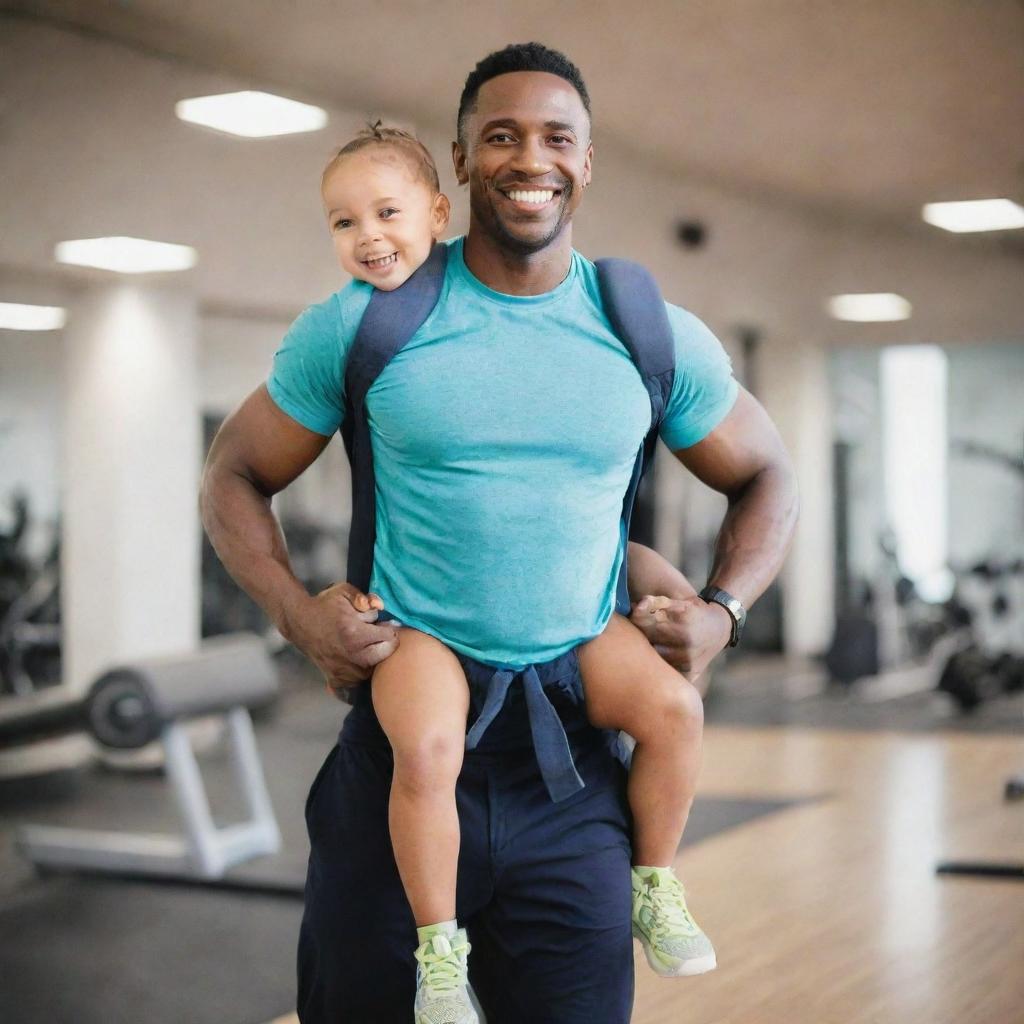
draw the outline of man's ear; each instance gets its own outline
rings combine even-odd
[[[465,154],[458,140],[452,143],[452,154],[453,164],[457,181],[459,185],[466,185],[469,181]]]
[[[435,239],[440,237],[446,231],[450,218],[451,210],[449,198],[444,193],[438,193],[434,199],[431,214],[432,233]]]
[[[583,173],[583,186],[586,187],[592,182],[593,143],[591,141],[588,145]]]

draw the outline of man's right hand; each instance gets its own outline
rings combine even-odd
[[[367,679],[373,667],[395,652],[399,644],[399,630],[392,622],[377,624],[378,611],[384,606],[378,596],[365,594],[349,583],[341,581],[291,607],[288,612],[288,637],[322,672],[329,690],[341,698],[344,690]]]

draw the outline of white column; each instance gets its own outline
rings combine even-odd
[[[834,542],[832,464],[833,430],[826,350],[822,347],[805,345],[777,348],[768,344],[761,364],[764,405],[779,429],[794,462],[801,492],[801,514],[793,546],[780,578],[783,600],[783,640],[787,654],[815,654],[827,649],[834,625]]]
[[[202,453],[197,381],[197,307],[192,294],[155,284],[118,283],[90,288],[73,304],[65,334],[63,452],[62,599],[64,683],[79,693],[107,668],[134,658],[191,650],[199,639],[200,614],[198,489]]]

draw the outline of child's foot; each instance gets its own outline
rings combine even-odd
[[[657,974],[667,977],[692,976],[713,970],[717,964],[715,952],[710,941],[694,920],[687,908],[683,887],[670,868],[634,868],[632,872],[632,889],[633,895],[632,934],[641,941],[649,964]]]
[[[479,1018],[470,1000],[467,988],[467,960],[470,947],[464,929],[459,929],[451,936],[434,934],[418,947],[414,954],[418,962],[415,1007],[415,1024],[479,1024]]]

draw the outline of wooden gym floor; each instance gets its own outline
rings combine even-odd
[[[691,907],[718,948],[719,970],[698,979],[665,980],[652,975],[638,947],[634,1024],[997,1024],[1024,1024],[1024,885],[1020,882],[937,877],[934,864],[948,858],[1024,861],[1024,803],[1003,803],[1004,778],[1024,770],[1024,744],[1018,736],[831,731],[818,728],[754,728],[708,725],[700,794],[767,799],[816,798],[752,821],[684,849],[676,864],[688,888]],[[296,1024],[297,1017],[285,1016],[273,1024]]]

